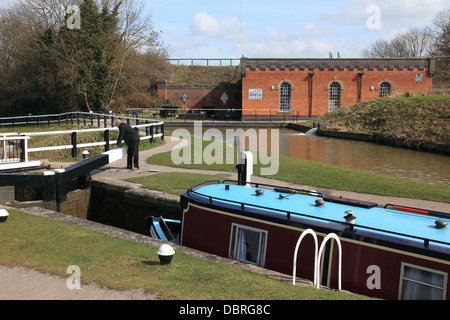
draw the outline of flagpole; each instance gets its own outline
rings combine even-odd
[[[240,57],[242,57],[242,2],[240,2]]]

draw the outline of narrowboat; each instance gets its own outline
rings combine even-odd
[[[375,203],[327,196],[316,191],[294,189],[254,183],[247,183],[225,180],[221,182],[215,180],[202,183],[191,188],[181,195],[182,214],[180,244],[188,247],[262,267],[292,276],[294,285],[297,278],[310,280],[319,288],[342,290],[377,298],[397,300],[447,300],[450,296],[449,276],[450,268],[450,231],[447,227],[450,214],[389,204],[383,207]]]

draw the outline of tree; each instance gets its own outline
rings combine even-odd
[[[126,69],[135,62],[135,57],[147,51],[164,52],[163,46],[159,41],[160,33],[154,31],[150,15],[145,15],[143,0],[16,0],[8,9],[0,10],[0,22],[3,26],[0,30],[0,109],[7,109],[22,113],[26,112],[37,113],[66,110],[94,110],[107,109],[111,101],[119,94],[130,94],[122,91],[125,88],[133,88],[126,83],[134,81],[134,75]],[[81,18],[81,28],[68,28],[68,21],[73,13],[66,13],[67,8],[71,5],[79,6]],[[154,70],[148,70],[150,79]]]
[[[404,32],[399,33],[395,38],[389,41],[381,39],[376,41],[367,49],[363,50],[362,56],[368,58],[385,58],[408,57],[419,57],[427,55],[434,56],[450,56],[450,8],[437,14],[433,20],[432,24],[423,28],[411,28]]]
[[[447,11],[442,11],[435,17],[431,26],[430,31],[433,36],[435,40],[432,53],[436,56],[450,56],[450,9],[445,10]]]
[[[363,51],[362,56],[366,58],[390,58],[413,57],[421,57],[430,53],[434,40],[431,33],[428,28],[410,28],[409,30],[399,33],[396,37],[389,41],[381,39],[372,44],[370,48]]]
[[[67,87],[72,94],[81,95],[86,110],[100,110],[109,102],[111,93],[111,84],[114,80],[112,66],[117,55],[117,48],[120,44],[120,36],[118,32],[118,7],[120,3],[111,12],[104,6],[101,11],[93,0],[85,0],[80,6],[80,18],[82,25],[79,29],[68,28],[68,22],[69,15],[66,16],[66,22],[56,30],[49,27],[39,39],[39,43],[43,60],[50,66],[47,70],[57,74],[58,81],[62,86]]]

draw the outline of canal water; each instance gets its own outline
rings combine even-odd
[[[270,130],[278,130],[279,140],[278,150],[280,155],[310,160],[352,169],[360,170],[423,182],[446,185],[450,183],[450,157],[443,155],[388,146],[365,142],[310,135],[286,128],[280,129],[267,129],[267,141],[271,141]],[[223,133],[225,141],[227,128],[218,128]],[[267,142],[267,149],[271,151],[271,143]],[[194,128],[185,128],[193,134]],[[254,128],[258,134],[265,132]],[[203,133],[210,128],[204,127]],[[226,142],[233,144],[232,140]]]
[[[311,160],[353,169],[366,171],[419,181],[430,183],[443,184],[450,184],[450,157],[443,155],[376,144],[358,141],[323,137],[303,134],[296,131],[285,129],[280,130],[280,154],[293,157]]]

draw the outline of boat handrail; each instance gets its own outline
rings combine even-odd
[[[220,180],[206,180],[208,181],[204,181],[193,186],[188,190],[188,192],[190,191],[194,191],[192,190],[202,185],[209,183],[217,182],[219,184],[221,183]]]
[[[317,277],[316,282],[317,289],[319,289],[320,283],[320,271],[318,265],[320,263],[322,256],[323,251],[327,242],[331,239],[335,239],[339,249],[338,256],[338,290],[341,291],[342,285],[341,286],[342,270],[342,246],[339,237],[334,233],[329,233],[323,240],[321,245],[317,256],[316,273],[315,273]]]
[[[293,280],[292,282],[295,286],[296,282],[297,258],[300,245],[306,235],[310,234],[313,237],[315,245],[314,250],[314,275],[313,282],[315,286],[316,284],[318,279],[317,275],[318,253],[318,241],[317,236],[315,231],[311,229],[306,229],[300,235],[296,245],[294,253],[293,266]]]
[[[324,197],[323,193],[314,190],[310,190],[300,189],[288,187],[281,187],[279,186],[262,183],[254,182],[245,182],[246,185],[253,185],[257,188],[262,187],[260,186],[273,188],[274,190],[275,191],[283,193],[297,193],[297,192],[310,195],[314,195],[319,197],[324,198]],[[222,184],[229,183],[237,183],[239,184],[241,182],[234,180],[224,180],[223,179]]]
[[[348,227],[350,231],[354,231],[355,226],[356,227],[373,231],[382,232],[397,236],[399,236],[413,239],[423,241],[424,247],[428,248],[430,243],[430,242],[447,245],[450,245],[450,242],[435,240],[413,235],[401,233],[393,231],[361,225],[344,221],[340,221],[323,217],[315,216],[302,213],[297,213],[285,210],[275,208],[271,208],[254,204],[246,203],[239,201],[230,200],[204,194],[194,190],[192,188],[187,191],[187,195],[193,193],[198,195],[209,199],[209,204],[213,204],[213,200],[227,202],[239,205],[241,210],[244,211],[246,206],[264,210],[275,211],[286,214],[287,220],[291,220],[291,215],[309,218],[340,224]],[[258,184],[260,186],[264,184]]]

